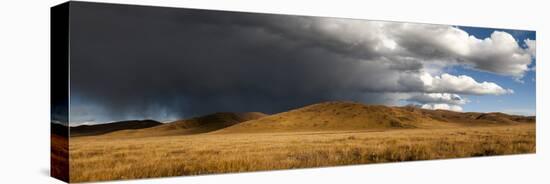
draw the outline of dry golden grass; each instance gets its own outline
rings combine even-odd
[[[51,176],[59,179],[65,181],[69,181],[69,141],[67,137],[60,136],[55,134],[51,134],[50,139],[51,139],[50,160]]]
[[[389,162],[497,155],[531,153],[535,153],[535,122],[522,124],[480,127],[462,127],[427,129],[395,129],[384,131],[324,131],[264,133],[200,134],[192,135],[137,138],[129,139],[100,136],[70,138],[70,181],[76,182],[173,176],[283,169]]]

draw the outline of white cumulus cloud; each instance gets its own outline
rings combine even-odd
[[[427,73],[425,73],[420,76],[420,78],[424,85],[426,91],[434,92],[455,93],[463,94],[486,95],[496,95],[509,94],[514,92],[510,89],[505,89],[495,83],[486,81],[478,82],[470,76],[462,75],[456,76],[449,74],[445,73],[439,76],[433,76]]]
[[[421,108],[435,110],[439,109],[443,110],[460,111],[458,112],[463,111],[462,107],[457,105],[452,105],[446,104],[442,103],[444,104],[425,104],[421,106]]]
[[[456,105],[461,105],[465,104],[470,101],[467,101],[469,100],[463,98],[459,95],[457,94],[443,93],[423,93],[421,94],[412,95],[406,99],[408,101],[415,102],[423,104],[434,103],[442,103]]]
[[[536,42],[535,40],[527,39],[525,40],[524,41],[524,42],[527,47],[527,49],[530,54],[533,58],[536,56]]]

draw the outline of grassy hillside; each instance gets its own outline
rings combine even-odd
[[[535,123],[536,119],[535,116],[526,116],[512,115],[496,112],[487,113],[471,112],[459,112],[444,110],[432,110],[422,109],[411,107],[399,107],[406,110],[420,112],[420,115],[439,121],[444,122],[448,122],[459,123],[465,125],[510,125],[522,123]]]
[[[414,107],[391,107],[379,105],[367,105],[351,102],[326,102],[308,106],[301,108],[246,122],[217,131],[215,133],[271,132],[296,131],[348,130],[379,130],[403,128],[441,128],[501,124],[510,124],[528,122],[534,122],[534,117],[513,116],[500,113],[465,113],[441,110],[427,110]]]
[[[516,116],[499,113],[492,113],[458,112],[442,110],[428,110],[410,106],[404,107],[394,107],[379,105],[368,105],[352,102],[324,102],[272,115],[268,115],[258,112],[235,113],[229,112],[221,112],[189,119],[180,120],[164,124],[152,121],[130,121],[99,125],[71,127],[71,136],[93,135],[106,134],[106,137],[130,138],[158,136],[185,135],[204,133],[254,133],[277,132],[322,131],[328,130],[365,131],[382,131],[391,129],[422,128],[443,128],[473,126],[481,126],[502,125],[535,122],[535,117]]]

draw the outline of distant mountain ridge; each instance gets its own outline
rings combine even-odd
[[[132,129],[139,129],[152,127],[157,126],[163,124],[159,122],[154,120],[130,120],[126,121],[122,121],[110,123],[94,125],[82,125],[74,127],[70,127],[70,137],[84,136],[99,135],[108,133],[116,131]]]
[[[242,113],[226,112],[220,112],[198,117],[170,122],[163,124],[153,120],[117,122],[108,124],[71,127],[71,136],[81,136],[106,134],[104,136],[125,138],[159,136],[186,135],[205,133],[217,134],[234,133],[255,133],[337,130],[380,130],[414,128],[442,128],[472,126],[486,126],[507,124],[534,123],[537,119],[533,116],[521,116],[498,113],[459,112],[443,110],[429,110],[411,106],[397,107],[378,105],[369,105],[353,102],[334,101],[314,104],[292,110],[271,115],[258,112],[246,112]]]
[[[242,113],[224,112],[220,112],[207,115],[183,120],[179,120],[168,123],[162,125],[149,128],[142,129],[136,130],[127,130],[119,131],[108,134],[109,136],[120,137],[139,137],[158,136],[181,135],[186,135],[210,132],[232,126],[239,123],[260,118],[267,116],[266,114],[258,112],[246,112]]]

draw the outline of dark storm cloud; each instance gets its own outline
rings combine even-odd
[[[84,111],[93,111],[92,104],[109,116],[121,119],[134,116],[157,117],[160,110],[181,117],[210,113],[218,111],[261,111],[270,113],[282,111],[312,103],[334,99],[357,100],[384,103],[385,99],[366,99],[355,89],[350,89],[358,80],[365,82],[384,79],[366,79],[356,78],[359,73],[380,73],[384,69],[375,65],[365,67],[350,57],[369,57],[368,51],[360,52],[355,55],[344,44],[318,37],[318,33],[298,30],[291,31],[292,27],[309,25],[300,25],[308,18],[283,16],[241,14],[222,12],[215,12],[118,6],[87,5],[73,7],[71,22],[71,94],[79,99],[74,101],[74,114]],[[78,108],[79,104],[86,108]],[[81,119],[85,121],[94,119]]]
[[[424,52],[435,50],[427,47],[418,51],[405,48],[409,42],[411,46],[423,45],[424,36],[412,41],[402,41],[404,46],[387,39],[385,32],[388,28],[381,28],[380,23],[355,20],[278,15],[239,13],[212,11],[79,3],[73,3],[71,8],[71,122],[101,122],[137,118],[176,119],[222,111],[256,111],[275,113],[310,104],[330,100],[349,100],[382,104],[395,104],[399,99],[400,93],[427,91],[429,86],[420,76],[428,74],[422,69],[430,54]],[[467,81],[473,86],[467,89],[487,89],[475,81]],[[437,85],[452,88],[446,82],[438,80]],[[404,77],[416,83],[402,84]],[[449,57],[431,53],[437,59]],[[435,86],[433,92],[446,92]]]

